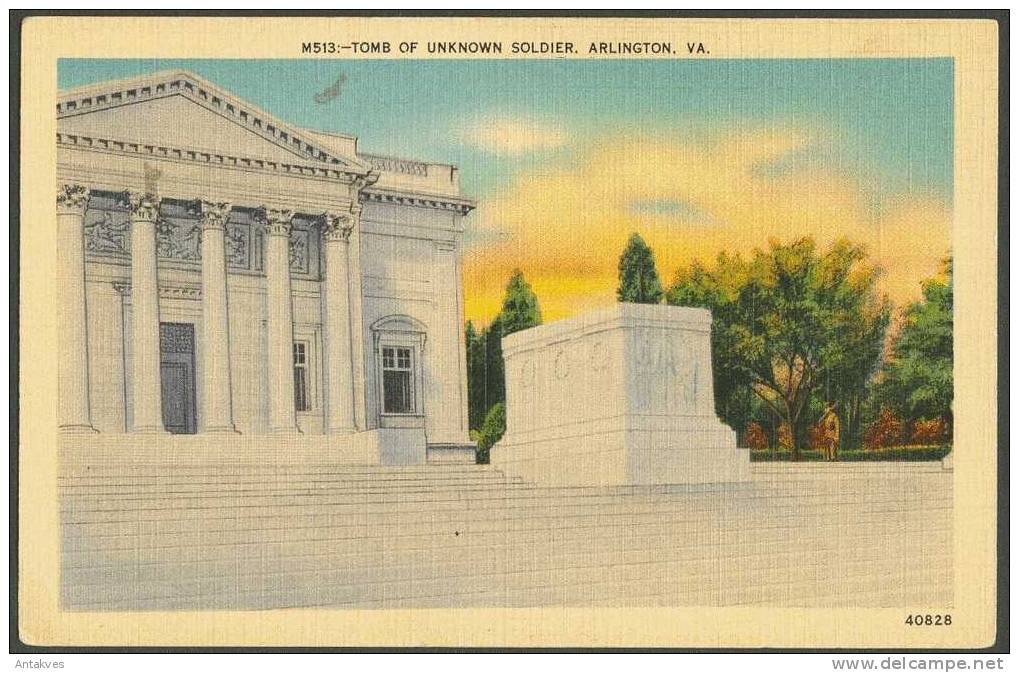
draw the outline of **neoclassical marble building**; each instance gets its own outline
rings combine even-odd
[[[410,462],[432,459],[473,459],[467,425],[462,272],[463,221],[474,205],[460,194],[455,166],[360,154],[354,137],[293,127],[191,73],[175,71],[59,92],[57,107],[57,218],[60,309],[59,414],[61,429],[71,446],[115,443],[122,435],[160,451],[189,446],[229,452],[229,447],[316,446],[325,457]]]

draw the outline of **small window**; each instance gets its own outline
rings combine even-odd
[[[413,381],[411,348],[385,347],[382,350],[383,372],[384,406],[384,413],[393,414],[408,414],[413,413]]]
[[[295,407],[296,411],[308,411],[311,409],[308,386],[308,346],[307,342],[294,342],[293,348],[294,368],[294,383]]]

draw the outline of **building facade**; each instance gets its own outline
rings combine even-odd
[[[60,92],[57,108],[57,219],[60,309],[59,414],[62,433],[71,438],[145,433],[147,443],[179,441],[190,434],[233,441],[239,436],[315,443],[341,453],[365,439],[400,446],[405,461],[434,457],[472,460],[468,437],[462,278],[463,221],[474,205],[459,194],[457,169],[452,166],[361,154],[353,137],[295,128],[189,72],[167,72]]]

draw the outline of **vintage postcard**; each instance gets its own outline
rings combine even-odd
[[[998,624],[998,384],[998,22],[978,19],[416,18],[33,16],[21,31],[19,629],[25,644],[64,646],[979,648],[994,645]]]

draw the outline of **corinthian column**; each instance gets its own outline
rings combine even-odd
[[[61,433],[93,433],[90,415],[85,264],[83,241],[83,223],[89,195],[84,187],[76,185],[60,185],[57,192],[57,228],[58,288],[61,323],[59,327],[58,393],[59,425]]]
[[[265,259],[267,290],[267,314],[270,410],[270,432],[277,434],[290,434],[299,432],[296,422],[293,361],[293,321],[289,253],[289,239],[292,228],[293,211],[266,209],[266,236]]]
[[[326,213],[323,226],[326,274],[325,283],[325,325],[327,380],[327,409],[326,428],[328,433],[349,433],[355,431],[351,344],[351,330],[348,243],[353,226],[355,213]]]
[[[159,209],[159,199],[150,194],[130,192],[128,196],[131,212],[131,269],[133,369],[133,430],[139,433],[165,433],[162,418],[160,367],[160,324],[155,227]]]
[[[204,201],[200,202],[202,229],[202,284],[203,338],[202,424],[204,432],[235,432],[232,414],[232,383],[231,378],[226,264],[225,253],[225,230],[231,207],[230,203],[215,203]]]

